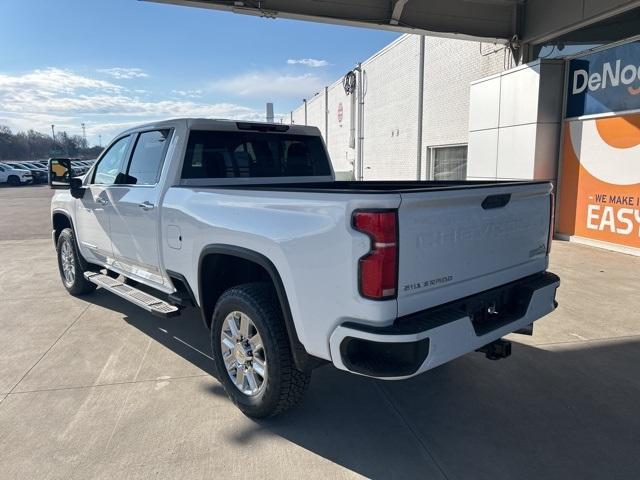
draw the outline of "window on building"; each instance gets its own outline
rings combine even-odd
[[[436,181],[441,180],[466,180],[467,172],[467,145],[455,145],[451,146],[442,146],[430,147],[430,174],[429,178]]]

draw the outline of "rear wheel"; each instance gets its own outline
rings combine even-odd
[[[265,283],[252,283],[231,288],[221,296],[215,308],[212,321],[211,338],[214,360],[219,379],[229,397],[246,415],[258,418],[276,415],[296,405],[304,395],[310,380],[310,373],[297,370],[294,364],[279,304],[271,286]]]
[[[73,232],[70,228],[66,228],[60,233],[57,243],[57,255],[60,274],[63,284],[69,293],[73,295],[82,295],[92,292],[96,289],[96,285],[88,281],[84,276],[83,262],[81,260],[78,253]]]

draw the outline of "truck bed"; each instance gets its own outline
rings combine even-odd
[[[277,211],[280,216],[286,211],[302,209],[305,213],[326,210],[328,202],[345,211],[332,214],[334,219],[344,214],[349,226],[353,211],[365,208],[396,208],[398,213],[398,245],[399,255],[397,293],[397,315],[405,315],[474,294],[546,270],[551,216],[551,184],[546,181],[335,181],[331,182],[310,182],[205,186],[199,186],[200,192],[225,193],[227,203],[254,201],[259,198],[265,208]],[[266,221],[267,216],[263,207],[259,221]],[[278,216],[277,225],[288,220]],[[232,191],[243,192],[243,196],[233,195]],[[354,252],[351,258],[362,256]]]
[[[347,194],[358,193],[370,194],[383,193],[388,194],[451,190],[465,188],[465,189],[515,186],[548,183],[544,181],[473,181],[469,180],[459,181],[341,181],[319,182],[283,183],[263,184],[241,184],[233,185],[229,184],[200,186],[200,188],[217,188],[250,190],[281,191],[325,193],[343,193]]]

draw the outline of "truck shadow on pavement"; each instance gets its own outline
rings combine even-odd
[[[475,352],[408,381],[385,382],[348,374],[327,366],[314,371],[310,389],[299,408],[276,418],[251,422],[249,427],[234,433],[228,440],[247,447],[276,435],[349,470],[373,479],[401,478],[520,479],[559,478],[637,478],[640,468],[640,341],[628,339],[612,342],[585,342],[535,348],[514,342],[512,358],[494,362]],[[99,293],[86,298],[96,304],[122,312],[127,322],[204,371],[213,375],[208,333],[195,309],[188,309],[179,317],[168,319],[156,318],[111,295]],[[214,380],[207,394],[226,396],[220,385]]]

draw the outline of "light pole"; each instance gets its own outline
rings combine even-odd
[[[85,125],[84,121],[81,125],[83,133],[83,138],[85,146],[85,148],[87,143],[86,138],[86,132]]]
[[[102,137],[100,133],[99,136],[99,146],[102,147]]]
[[[52,137],[55,144],[55,126],[53,123],[51,126],[52,132]]]

